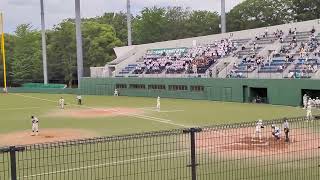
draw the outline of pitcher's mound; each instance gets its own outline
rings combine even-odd
[[[37,144],[42,143],[46,143],[60,141],[64,141],[71,140],[89,138],[94,137],[97,135],[95,133],[88,131],[84,130],[72,129],[42,129],[38,136],[33,136],[31,131],[24,131],[5,134],[0,134],[0,146],[20,145]]]

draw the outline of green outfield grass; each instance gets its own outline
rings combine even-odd
[[[30,129],[30,116],[35,114],[40,120],[41,128],[67,128],[84,129],[96,132],[98,135],[105,136],[134,133],[148,131],[153,131],[173,129],[196,126],[203,126],[217,124],[243,122],[254,121],[260,118],[265,119],[269,119],[286,117],[305,116],[305,111],[297,107],[292,107],[258,104],[250,104],[219,102],[197,100],[175,99],[161,99],[161,112],[153,111],[149,109],[156,106],[156,98],[128,97],[87,96],[83,96],[83,104],[82,109],[95,108],[125,107],[134,108],[145,108],[149,110],[144,110],[144,114],[148,118],[128,116],[107,117],[91,118],[83,119],[67,117],[50,117],[46,116],[49,112],[57,110],[58,99],[63,96],[66,102],[66,109],[77,109],[75,95],[28,94],[12,94],[6,95],[0,94],[0,113],[3,118],[0,119],[1,124],[0,133]],[[161,121],[168,121],[173,123],[166,123]]]

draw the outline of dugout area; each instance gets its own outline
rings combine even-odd
[[[256,103],[262,103],[267,104],[268,102],[268,92],[267,88],[257,88],[254,87],[250,88],[250,99],[251,101],[249,102]]]
[[[316,97],[319,97],[320,99],[320,90],[308,89],[302,89],[301,92],[301,105],[303,105],[303,98],[304,94],[307,94],[307,96],[313,98],[311,99],[316,99]]]

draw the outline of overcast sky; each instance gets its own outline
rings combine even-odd
[[[40,28],[40,0],[0,0],[0,9],[4,14],[5,28],[5,32],[13,32],[18,24],[31,23],[36,28]],[[131,0],[132,9],[132,13],[137,14],[143,7],[162,6],[178,6],[189,7],[193,9],[216,11],[220,12],[220,0]],[[51,28],[53,25],[58,23],[62,20],[68,18],[74,18],[74,0],[44,0],[45,6],[45,16],[47,28]],[[126,10],[126,0],[81,0],[81,13],[82,17],[92,17],[101,15],[105,12],[117,12]],[[226,0],[226,7],[228,11],[237,4],[243,0]]]

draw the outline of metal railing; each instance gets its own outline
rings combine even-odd
[[[252,179],[285,180],[302,179],[315,180],[320,178],[320,121],[317,117],[312,121],[302,117],[287,119],[290,127],[289,142],[285,142],[285,133],[282,132],[280,140],[273,138],[271,124],[279,127],[283,131],[282,124],[284,119],[272,120],[263,122],[264,127],[261,132],[261,139],[256,134],[256,122],[218,125],[199,128],[180,129],[174,130],[144,133],[121,136],[105,137],[44,144],[21,146],[4,147],[0,149],[0,179],[11,180],[23,179],[60,180],[98,180],[102,179],[123,180],[206,180],[237,180],[242,179],[247,180]]]

